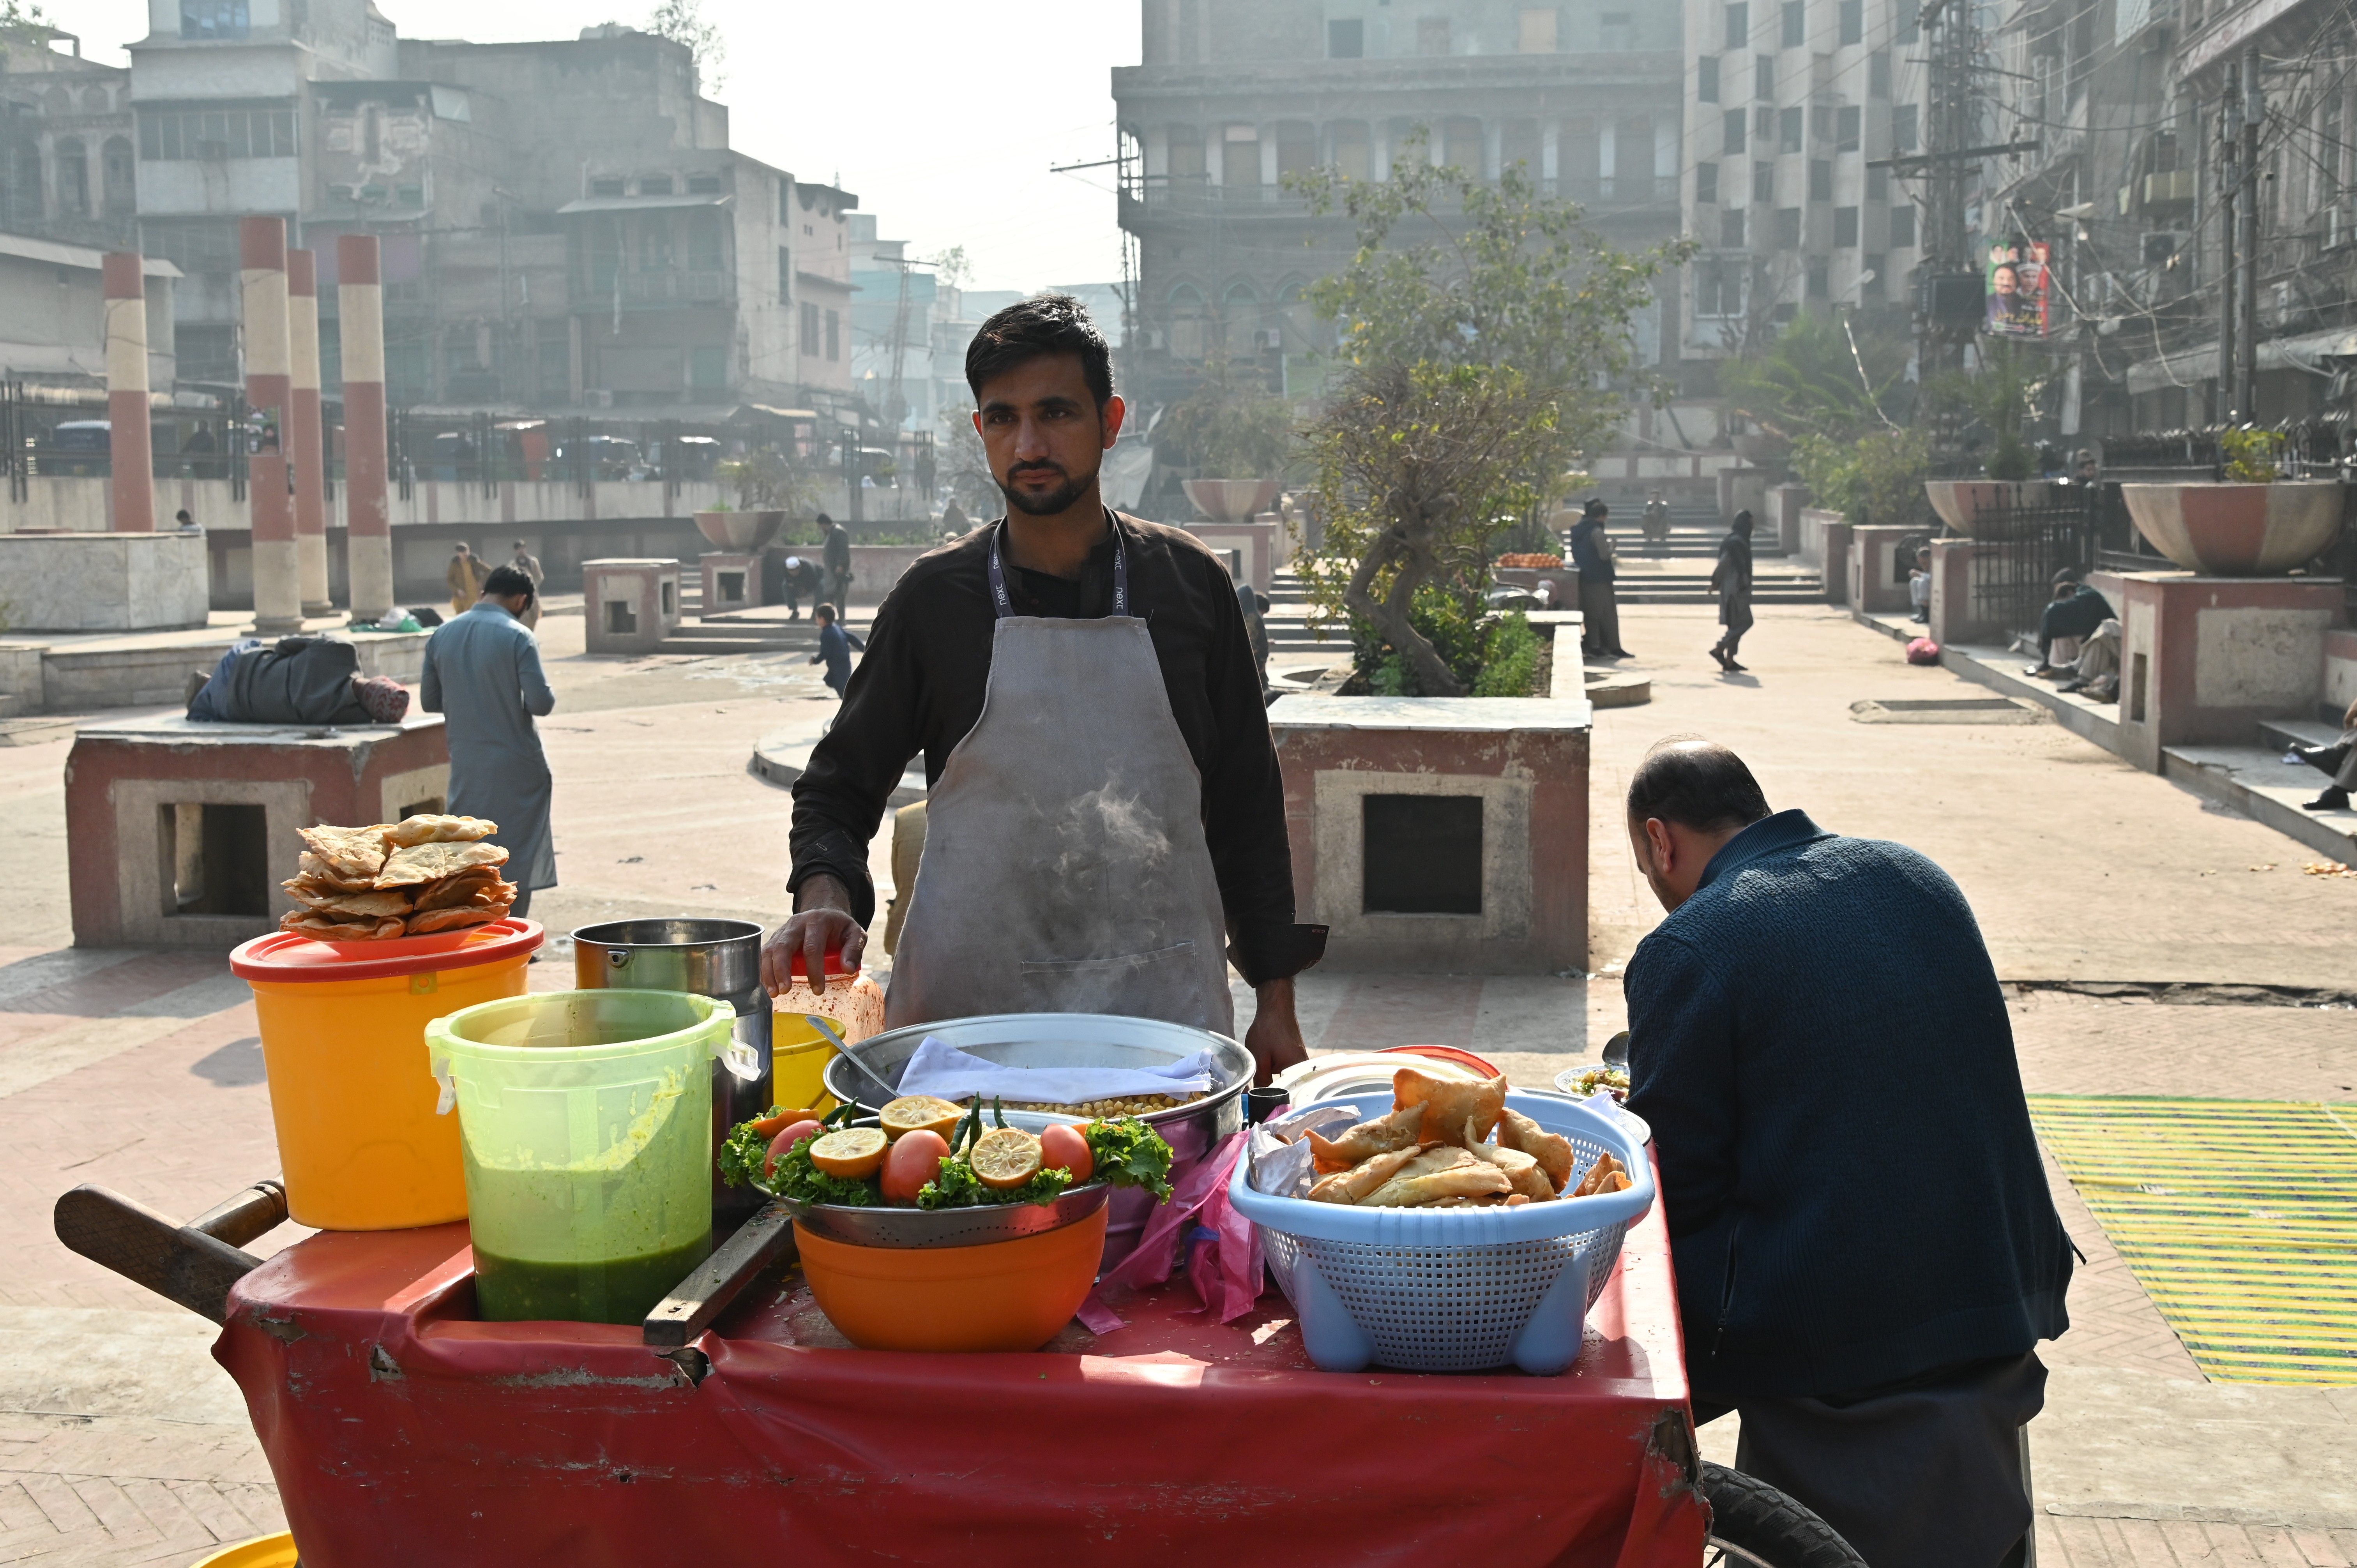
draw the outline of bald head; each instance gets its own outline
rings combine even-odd
[[[1631,777],[1627,798],[1629,832],[1636,862],[1665,909],[1673,911],[1693,896],[1717,851],[1745,828],[1770,814],[1762,791],[1745,763],[1727,747],[1695,737],[1658,742]]]

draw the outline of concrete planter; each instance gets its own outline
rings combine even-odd
[[[698,511],[694,514],[696,526],[705,539],[724,551],[742,553],[757,552],[776,537],[785,524],[786,513],[781,510],[748,510],[741,511]]]
[[[2047,480],[2011,481],[1984,479],[1924,481],[1924,489],[1936,514],[1953,531],[1968,537],[1975,535],[1975,520],[1984,512],[2048,505],[2051,488]]]
[[[2278,577],[2316,557],[2336,540],[2342,527],[2344,486],[2334,480],[2286,480],[2268,483],[2126,484],[2121,488],[2132,519],[2146,540],[2175,564],[2201,575]]]
[[[1187,496],[1206,519],[1220,521],[1247,522],[1272,507],[1282,487],[1282,480],[1190,479],[1182,481]]]

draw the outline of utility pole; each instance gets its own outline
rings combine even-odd
[[[1928,276],[1955,275],[1976,271],[1965,223],[1965,191],[1976,161],[1967,155],[1982,139],[1975,91],[1978,41],[1972,0],[1932,0],[1922,14],[1922,25],[1932,31],[1929,51],[1929,103],[1921,167],[1925,177],[1924,271]],[[1961,338],[1932,321],[1919,338],[1924,374],[1962,369]]]
[[[2256,418],[2257,295],[2260,279],[2259,221],[2262,190],[2258,157],[2264,107],[2257,51],[2255,46],[2245,48],[2242,73],[2242,177],[2244,188],[2241,204],[2241,269],[2243,276],[2236,405],[2245,421]]]
[[[2235,386],[2238,371],[2236,332],[2238,323],[2237,293],[2238,202],[2240,194],[2237,113],[2240,91],[2237,68],[2229,65],[2225,70],[2219,113],[2221,250],[2219,354],[2212,409],[2214,424],[2232,424],[2236,413]]]

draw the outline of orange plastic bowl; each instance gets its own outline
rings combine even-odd
[[[897,1249],[852,1245],[815,1236],[797,1221],[794,1232],[806,1278],[822,1313],[854,1344],[867,1349],[944,1352],[1030,1351],[1050,1339],[1069,1322],[1094,1283],[1111,1212],[1108,1205],[1083,1220],[1041,1234],[964,1248]]]

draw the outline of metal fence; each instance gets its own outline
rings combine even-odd
[[[2009,509],[1978,514],[1973,534],[1977,545],[1971,562],[1971,607],[1974,620],[2015,634],[2035,632],[2057,574],[2067,567],[2084,572],[2095,565],[2098,513],[2093,508],[2076,500],[2067,504]]]

